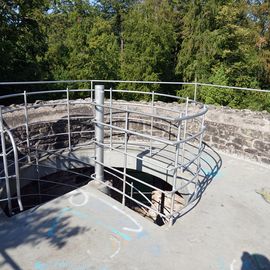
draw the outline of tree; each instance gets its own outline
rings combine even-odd
[[[159,1],[147,0],[134,6],[126,16],[124,22],[123,28],[124,48],[121,60],[121,80],[148,80],[153,81],[168,80],[172,80],[174,75],[174,63],[173,54],[176,44],[176,36],[174,30],[174,26],[172,21],[173,13],[172,7],[164,0]],[[147,90],[151,89],[153,90],[157,88],[144,85],[136,86],[136,89]],[[122,84],[120,87],[133,87],[130,85]]]
[[[93,78],[98,79],[115,79],[117,76],[119,61],[119,49],[117,45],[117,41],[115,36],[112,32],[112,27],[110,23],[101,17],[97,9],[89,4],[88,1],[77,1],[71,6],[69,2],[67,7],[62,7],[57,4],[57,12],[48,15],[48,51],[46,56],[49,63],[55,79],[89,79]]]
[[[40,26],[40,22],[47,8],[47,3],[43,0],[22,1],[16,0],[0,1],[0,33],[1,37],[0,44],[0,81],[31,80],[37,80],[41,78],[46,78],[45,67],[43,66],[42,59],[47,48],[46,43],[45,34]]]

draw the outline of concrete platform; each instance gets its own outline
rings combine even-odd
[[[223,166],[208,187],[202,198],[195,208],[175,222],[173,227],[169,229],[165,226],[159,227],[127,208],[123,209],[121,205],[112,199],[88,186],[79,191],[75,191],[34,209],[20,214],[12,218],[8,218],[0,213],[0,270],[15,270],[82,270],[95,269],[99,270],[144,269],[235,270],[270,270],[270,205],[255,191],[266,187],[270,188],[270,166],[269,168],[223,155],[221,155]]]

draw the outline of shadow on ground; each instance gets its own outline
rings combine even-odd
[[[203,195],[207,188],[211,183],[219,174],[220,177],[220,172],[222,165],[222,160],[220,155],[210,146],[206,143],[203,143],[203,148],[201,157],[200,161],[201,165],[201,169],[199,175],[199,184],[197,188],[197,192],[193,193],[194,194],[190,197],[189,201],[193,203],[186,211],[181,212],[179,216],[176,218],[179,218],[185,215],[198,205]]]
[[[243,252],[241,259],[242,263],[241,270],[270,270],[270,262],[268,258],[263,255],[259,254],[251,254],[247,252]]]
[[[20,248],[20,245],[24,245],[27,244],[34,248],[40,243],[46,240],[50,245],[59,249],[63,248],[69,239],[74,236],[89,230],[87,228],[79,226],[72,226],[70,223],[70,216],[66,213],[65,209],[56,207],[52,209],[45,209],[39,208],[38,211],[33,210],[19,214],[11,218],[5,217],[3,213],[0,212],[0,254],[4,260],[0,263],[0,269],[4,269],[8,267],[15,270],[24,270],[20,267],[19,258],[13,258],[8,254],[8,249]],[[21,254],[22,258],[25,254]]]

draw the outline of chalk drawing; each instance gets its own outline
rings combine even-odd
[[[143,229],[143,227],[132,217],[124,211],[116,206],[115,205],[111,205],[110,203],[106,201],[101,198],[97,197],[96,195],[92,194],[89,193],[89,195],[94,197],[115,210],[119,212],[125,216],[133,222],[137,227],[138,228],[123,227],[122,229],[126,231],[134,232],[138,233],[142,231]]]
[[[89,199],[88,195],[89,196],[93,197],[98,200],[105,204],[111,208],[112,208],[120,213],[125,216],[135,224],[137,228],[124,227],[122,228],[123,230],[137,233],[141,232],[143,229],[143,227],[132,217],[124,211],[116,206],[114,205],[112,205],[108,202],[100,198],[95,195],[90,193],[91,192],[86,192],[80,189],[79,189],[76,191],[82,194],[83,194],[84,198],[85,198],[83,202],[79,204],[74,204],[73,199],[73,193],[72,195],[69,199],[69,202],[74,206],[81,206],[86,205]]]
[[[86,192],[81,189],[76,189],[78,190],[73,190],[70,194],[72,195],[69,198],[70,205],[71,204],[74,206],[78,207],[86,205],[88,201],[88,196]],[[81,203],[75,203],[73,200],[73,199],[76,194],[83,195],[84,199]]]
[[[37,270],[50,270],[55,269],[53,270],[59,269],[59,270],[63,269],[82,270],[90,270],[91,268],[69,261],[65,260],[53,260],[55,261],[50,261],[45,263],[40,261],[36,261],[34,265],[34,269]]]
[[[112,254],[110,256],[111,260],[113,258],[120,252],[121,248],[121,242],[115,237],[111,237],[110,239],[115,241],[117,243],[117,247],[116,251]]]
[[[224,259],[223,258],[219,258],[218,263],[218,269],[221,270],[226,270],[225,263]]]
[[[234,270],[234,265],[236,262],[235,258],[230,265],[230,270]]]

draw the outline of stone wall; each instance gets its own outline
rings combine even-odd
[[[209,106],[209,109],[206,115],[205,124],[207,128],[204,138],[204,141],[216,149],[234,156],[266,164],[270,164],[270,114],[266,112],[253,112],[249,110],[234,110],[229,108]],[[51,101],[47,107],[37,107],[41,104],[34,104],[35,106],[28,110],[30,127],[30,138],[40,138],[45,133],[52,136],[42,141],[41,139],[33,140],[35,144],[43,145],[42,148],[51,148],[66,147],[68,138],[66,135],[54,137],[55,133],[67,132],[66,105],[55,105],[55,101]],[[72,136],[72,144],[84,142],[93,138],[93,134],[84,132],[89,131],[94,129],[91,119],[93,118],[93,109],[91,105],[87,104],[78,104],[88,100],[78,100],[78,103],[70,107],[71,117],[71,131],[78,132]],[[24,111],[22,107],[18,106],[12,106],[5,109],[4,119],[6,124],[10,128],[15,128],[13,131],[17,140],[22,140],[25,136],[25,127],[16,128],[24,122]],[[167,138],[174,137],[175,133],[173,129],[169,132],[166,125],[169,124],[164,122],[155,123],[154,135],[159,135]],[[169,106],[169,108],[177,110],[183,110],[183,105],[175,103],[167,104],[160,102],[154,104],[160,108],[156,110],[156,114],[170,114],[161,108]],[[149,123],[140,124],[140,120],[132,121],[130,127],[135,130],[139,130],[149,134]],[[196,126],[194,122],[188,122],[188,131],[194,130]],[[133,102],[129,103],[133,109],[136,109],[136,104]],[[137,108],[137,110],[147,112],[148,108]],[[123,126],[125,121],[119,120],[118,126]],[[7,112],[12,109],[17,111]],[[170,123],[172,127],[175,123]]]
[[[270,114],[266,112],[255,112],[248,110],[238,110],[226,108],[217,108],[210,105],[206,118],[206,124],[207,128],[204,140],[210,144],[213,147],[229,154],[235,156],[270,165]]]

